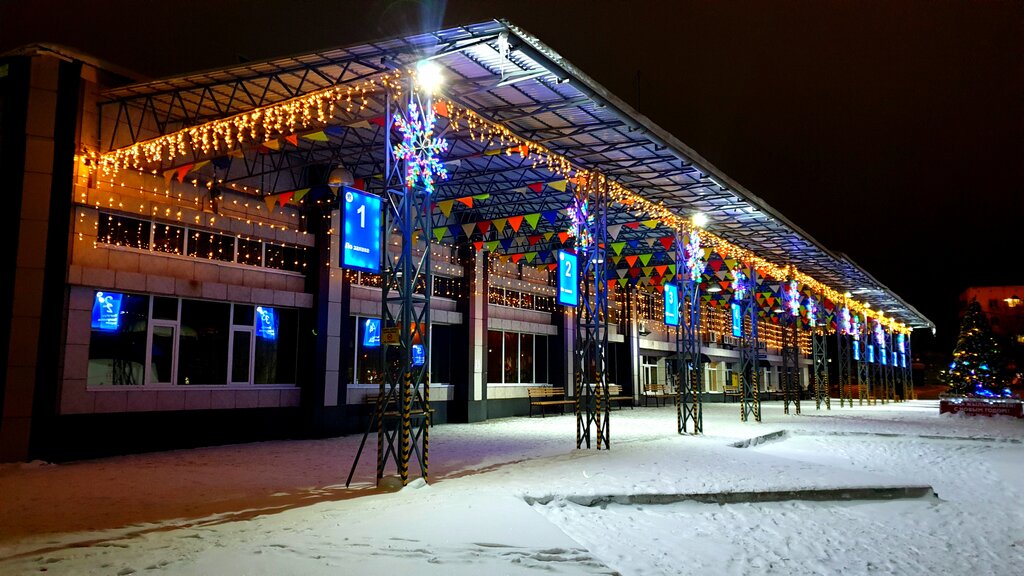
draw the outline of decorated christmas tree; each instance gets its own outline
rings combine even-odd
[[[988,322],[981,310],[980,305],[975,298],[969,303],[963,317],[957,342],[946,380],[951,394],[973,394],[990,395],[990,391],[997,388],[996,360],[998,356],[998,350]]]

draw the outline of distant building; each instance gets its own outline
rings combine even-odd
[[[999,341],[1008,368],[1017,374],[1015,380],[1020,383],[1024,369],[1024,284],[1014,286],[1001,286],[969,287],[960,295],[960,310],[962,314],[968,304],[974,299],[978,301],[991,326],[993,333]]]

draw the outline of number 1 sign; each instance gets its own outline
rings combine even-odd
[[[578,304],[578,280],[577,257],[575,254],[563,251],[558,252],[558,298],[559,304],[576,307]]]
[[[355,189],[345,187],[343,197],[343,233],[341,239],[343,247],[341,254],[341,267],[376,273],[380,273],[381,235],[381,198]]]

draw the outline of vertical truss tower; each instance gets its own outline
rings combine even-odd
[[[676,330],[676,382],[677,426],[679,434],[686,434],[692,422],[692,434],[702,434],[702,411],[701,396],[703,376],[702,349],[699,331],[701,318],[700,276],[688,270],[686,254],[688,247],[686,236],[678,229],[675,236],[677,277],[681,277],[679,301],[682,309],[679,325]]]
[[[742,394],[741,405],[741,420],[745,422],[749,415],[753,415],[754,421],[761,422],[760,402],[758,386],[759,368],[758,362],[759,348],[757,324],[759,307],[756,299],[757,271],[752,265],[749,269],[748,279],[749,286],[740,303],[742,313],[749,321],[749,330],[744,330],[742,343],[740,347],[740,363]]]
[[[588,181],[579,180],[575,191],[577,204],[590,201],[589,213],[593,219],[582,218],[581,225],[586,227],[588,233],[577,236],[580,280],[580,304],[577,308],[574,346],[575,412],[577,420],[577,448],[590,448],[593,440],[598,450],[610,448],[610,434],[607,377],[606,379],[608,336],[608,284],[606,267],[608,186],[603,176],[597,176]]]

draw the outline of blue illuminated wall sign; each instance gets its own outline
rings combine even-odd
[[[679,306],[678,287],[674,284],[666,284],[664,287],[665,323],[667,326],[678,326],[679,322]]]
[[[904,334],[897,334],[897,348],[900,353],[905,353],[905,338]]]
[[[425,362],[425,350],[423,344],[414,344],[412,347],[412,366],[422,366]]]
[[[119,329],[119,321],[120,309],[123,295],[119,293],[105,292],[96,292],[92,310],[91,325],[92,329],[109,331],[113,331]]]
[[[859,361],[860,359],[860,342],[855,340],[853,343],[853,359]]]
[[[883,365],[887,365],[887,351],[884,347],[879,349],[880,363]]]
[[[257,336],[269,340],[276,340],[276,330],[277,326],[275,309],[261,306],[256,308],[257,315],[256,319],[257,325]]]
[[[578,272],[577,255],[569,252],[558,251],[558,300],[559,304],[576,307],[578,304]]]
[[[904,353],[900,353],[900,363],[902,368],[906,368],[906,354]]]
[[[731,303],[732,327],[732,332],[733,336],[738,338],[743,336],[743,328],[741,308],[738,303]]]
[[[381,198],[352,188],[344,187],[343,192],[343,233],[341,239],[343,246],[341,253],[341,267],[376,273],[380,273],[381,237]]]
[[[874,345],[868,344],[867,348],[868,350],[868,362],[873,363],[874,363]]]
[[[363,339],[362,343],[364,347],[379,347],[381,342],[381,319],[369,318],[364,321],[364,326]]]

